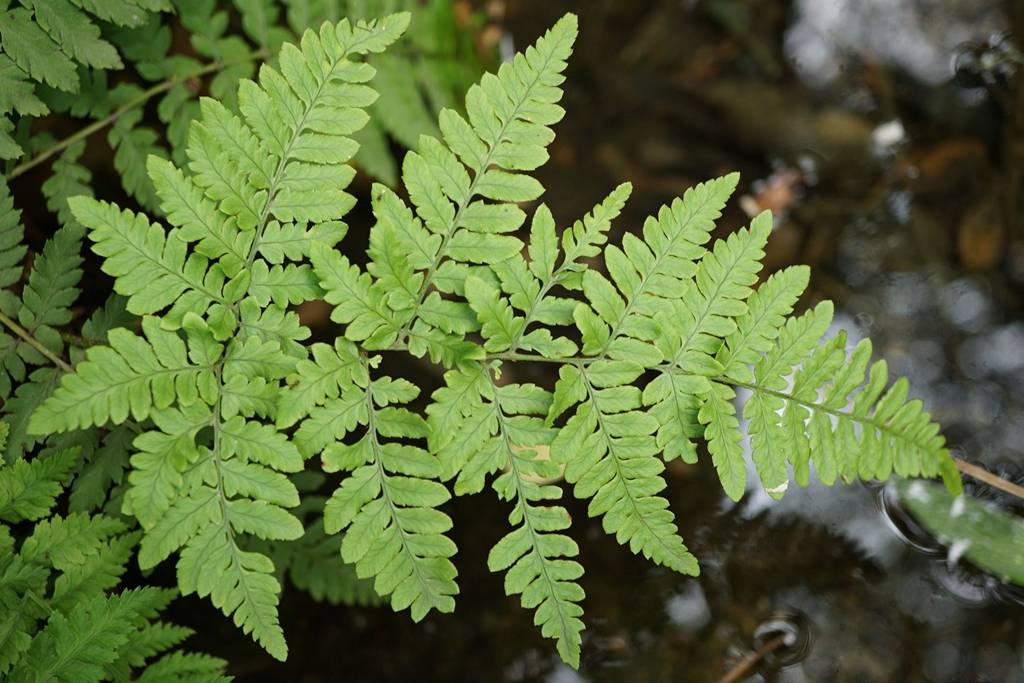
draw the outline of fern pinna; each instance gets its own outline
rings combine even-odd
[[[617,188],[590,213],[561,232],[546,205],[524,211],[544,190],[528,173],[544,163],[559,120],[562,76],[576,35],[576,18],[568,14],[534,45],[468,90],[464,115],[448,108],[439,115],[439,137],[422,137],[401,168],[408,201],[384,186],[374,186],[367,266],[363,269],[334,248],[353,200],[345,191],[355,144],[347,137],[365,123],[373,68],[352,59],[382,49],[400,34],[408,18],[399,14],[373,23],[327,25],[282,50],[279,69],[263,66],[258,83],[243,80],[239,90],[240,117],[209,99],[191,133],[187,171],[153,158],[149,170],[171,227],[93,199],[74,199],[71,206],[143,331],[113,330],[107,346],[95,347],[32,417],[30,432],[45,433],[133,419],[152,425],[136,437],[125,509],[142,522],[140,564],[147,568],[177,552],[181,590],[208,596],[276,657],[287,653],[275,612],[279,593],[272,561],[245,538],[289,540],[304,533],[291,509],[300,502],[290,476],[316,455],[326,471],[348,473],[324,505],[323,529],[343,533],[339,555],[398,609],[410,608],[413,618],[453,610],[458,591],[448,516],[441,508],[451,495],[477,492],[487,483],[510,505],[510,531],[494,545],[488,560],[569,663],[579,664],[584,593],[569,513],[559,504],[561,475],[619,543],[663,566],[695,576],[699,565],[683,543],[664,491],[665,460],[696,462],[702,437],[727,494],[737,500],[746,489],[747,461],[735,395],[748,395],[742,409],[754,464],[766,491],[779,498],[790,477],[806,485],[812,464],[824,483],[905,475],[943,476],[953,489],[960,483],[938,430],[901,380],[888,388],[885,362],[869,366],[871,347],[865,340],[848,352],[843,332],[829,337],[832,308],[827,302],[797,316],[792,311],[809,278],[806,267],[786,268],[756,286],[772,218],[762,213],[747,228],[712,243],[710,231],[738,181],[734,174],[692,188],[616,245],[608,245],[608,230],[631,192],[628,183]],[[412,408],[419,386],[381,372],[381,355],[397,351],[428,358],[445,367],[444,382],[422,416]],[[344,333],[333,343],[300,344],[309,334],[289,307],[310,299],[326,299]],[[518,363],[546,363],[559,377],[550,388],[514,380]]]

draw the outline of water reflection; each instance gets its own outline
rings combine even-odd
[[[841,78],[844,69],[855,59],[876,59],[904,69],[916,79],[936,86],[952,77],[951,58],[961,44],[986,38],[1004,29],[1006,21],[998,4],[987,0],[946,0],[942,2],[922,2],[911,0],[800,0],[796,3],[798,18],[786,32],[784,46],[797,72],[811,85],[828,85]]]

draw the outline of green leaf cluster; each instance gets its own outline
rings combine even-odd
[[[140,535],[123,521],[109,516],[72,513],[62,517],[51,512],[80,458],[81,448],[49,448],[30,461],[22,460],[0,468],[0,675],[11,682],[58,681],[186,681],[195,683],[225,681],[223,660],[176,649],[193,631],[159,619],[160,613],[177,594],[174,590],[145,587],[114,592],[131,559]]]
[[[368,23],[344,21],[305,33],[299,46],[284,44],[277,69],[264,64],[258,82],[243,80],[238,93],[239,116],[211,97],[201,100],[201,117],[190,129],[186,169],[151,154],[146,167],[170,228],[153,223],[143,215],[83,196],[69,202],[74,218],[89,230],[89,237],[130,313],[142,316],[141,335],[123,328],[110,331],[107,344],[88,349],[83,360],[33,415],[27,430],[41,434],[136,421],[153,424],[136,436],[122,511],[135,515],[144,531],[139,550],[140,567],[150,568],[175,553],[181,591],[206,596],[273,655],[284,660],[287,650],[276,612],[281,588],[272,561],[264,554],[244,549],[241,537],[288,542],[303,535],[303,525],[288,509],[299,504],[298,491],[286,475],[303,469],[301,449],[273,424],[284,378],[294,372],[301,355],[287,353],[307,334],[287,305],[322,296],[307,260],[312,248],[334,244],[346,233],[341,219],[355,201],[344,189],[352,179],[351,159],[358,145],[349,136],[364,125],[376,93],[366,85],[375,71],[358,57],[383,50],[403,32],[410,18],[403,14]]]
[[[468,29],[456,16],[449,0],[433,0],[425,5],[414,0],[334,0],[327,2],[292,0],[283,4],[269,0],[21,0],[21,6],[0,11],[0,78],[4,86],[0,101],[0,159],[17,159],[27,152],[38,157],[13,169],[18,175],[38,160],[61,151],[53,173],[89,178],[87,169],[79,163],[78,134],[57,143],[47,131],[33,132],[27,124],[34,118],[62,116],[92,122],[84,131],[104,131],[114,167],[125,191],[149,211],[160,212],[160,204],[146,169],[147,157],[154,154],[185,165],[190,124],[200,116],[200,96],[206,94],[232,109],[236,109],[239,79],[252,77],[259,61],[274,59],[281,46],[326,21],[365,20],[401,10],[415,13],[408,49],[371,60],[380,73],[381,102],[373,107],[374,121],[359,132],[358,165],[388,184],[394,184],[398,175],[388,139],[413,147],[421,133],[436,131],[436,112],[450,105],[481,75],[484,63]],[[155,101],[156,122],[144,109],[150,100]]]
[[[0,92],[0,158],[9,159],[21,156],[22,148],[11,134],[14,125],[10,115],[41,116],[51,110],[47,89],[51,89],[57,99],[74,96],[88,88],[88,79],[107,70],[123,68],[122,54],[116,45],[103,35],[102,26],[130,28],[144,25],[162,12],[170,11],[172,5],[166,0],[113,0],[106,2],[91,0],[24,0],[13,8],[6,2],[0,14],[0,81],[3,85]]]
[[[380,105],[370,79],[388,72],[389,47],[410,25],[408,13],[371,21],[324,23],[238,85],[237,100],[202,99],[181,159],[148,156],[147,175],[164,221],[85,196],[67,202],[120,296],[94,318],[100,342],[74,358],[76,368],[32,406],[27,435],[74,440],[83,428],[109,428],[102,445],[93,437],[89,486],[77,495],[83,505],[115,504],[94,491],[119,481],[116,500],[142,527],[138,561],[146,569],[175,555],[181,592],[207,597],[276,658],[288,655],[276,610],[285,574],[327,600],[364,599],[368,587],[414,618],[454,609],[458,589],[451,519],[443,509],[450,497],[490,489],[509,506],[509,528],[495,535],[488,561],[568,663],[579,664],[585,581],[560,479],[622,546],[670,569],[695,576],[699,565],[682,540],[666,491],[665,461],[697,462],[705,449],[727,496],[738,500],[748,487],[748,460],[769,495],[781,497],[791,480],[805,486],[813,469],[826,484],[900,476],[942,476],[955,492],[960,482],[939,430],[901,379],[889,385],[884,360],[871,364],[869,341],[848,347],[845,333],[833,330],[830,302],[795,313],[809,278],[806,267],[785,268],[758,284],[772,217],[762,213],[748,227],[716,240],[712,230],[738,181],[735,174],[697,185],[613,245],[608,232],[631,192],[628,183],[616,188],[588,214],[562,230],[540,198],[545,188],[530,173],[546,162],[578,23],[568,14],[529,48],[467,90],[464,111],[443,107],[435,128],[423,129],[400,169],[404,195],[380,183],[373,188],[366,260],[336,249],[355,199],[347,191],[362,130]],[[398,376],[385,358],[397,352],[441,367],[444,383],[427,400],[417,382]],[[316,299],[326,301],[341,333],[333,340],[313,342],[294,309]],[[270,46],[278,41],[263,3],[241,1],[245,30]],[[300,495],[310,457],[331,476],[332,493],[320,497],[318,479]],[[526,363],[548,367],[558,379],[543,387],[518,375]],[[130,464],[102,455],[130,441]],[[312,12],[312,4],[293,3],[288,16]],[[336,555],[333,571],[323,564],[325,551]]]

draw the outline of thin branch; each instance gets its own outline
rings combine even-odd
[[[1016,484],[988,471],[977,465],[968,462],[958,457],[954,457],[954,461],[957,469],[963,473],[992,487],[1024,500],[1024,487]]]
[[[265,50],[258,50],[236,59],[212,63],[191,73],[172,76],[146,90],[116,109],[104,118],[96,121],[41,152],[31,159],[15,167],[6,174],[6,179],[11,180],[23,174],[74,144],[88,137],[113,123],[124,114],[144,104],[150,99],[171,89],[182,82],[216,72],[235,65],[266,58],[269,53]]]
[[[782,634],[768,641],[755,651],[747,656],[721,678],[718,683],[738,683],[753,673],[758,664],[768,655],[776,650],[785,646],[786,642],[786,635]]]
[[[37,340],[25,329],[12,319],[0,312],[0,322],[24,341],[65,372],[69,373],[73,372],[73,367],[61,358],[45,347]]]

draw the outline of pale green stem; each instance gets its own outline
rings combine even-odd
[[[44,346],[37,340],[25,329],[16,322],[4,314],[0,313],[0,323],[7,327],[25,342],[45,357],[62,370],[69,373],[73,372],[72,366]]]

